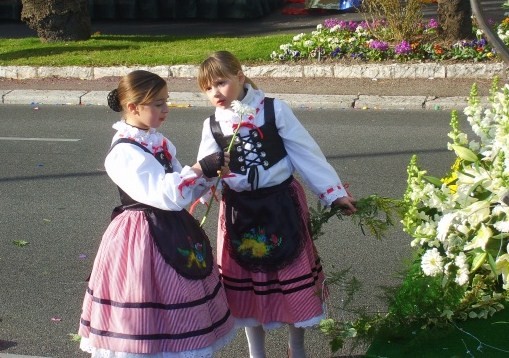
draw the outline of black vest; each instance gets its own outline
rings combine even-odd
[[[259,168],[268,169],[285,157],[287,153],[285,149],[283,141],[278,132],[275,122],[275,116],[273,98],[264,97],[264,124],[258,128],[251,129],[247,135],[243,136],[237,135],[234,141],[230,155],[230,162],[229,167],[232,172],[243,175],[248,175],[248,181],[254,190],[258,187],[255,183]],[[215,119],[215,115],[210,115],[210,127],[214,138],[217,144],[225,151],[232,139],[233,135],[225,136],[224,135],[219,124]],[[251,144],[252,148],[246,148],[247,144]],[[248,159],[248,155],[253,157]]]

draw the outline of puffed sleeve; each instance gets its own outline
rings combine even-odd
[[[183,167],[176,159],[172,159],[175,172],[166,174],[161,164],[156,160],[154,156],[129,143],[121,143],[114,146],[105,159],[105,165],[106,171],[112,181],[136,201],[165,210],[181,210],[189,205],[197,198],[203,195],[209,188],[211,184],[203,177],[198,177],[194,171],[188,166]]]
[[[300,122],[287,104],[275,98],[274,105],[276,120],[276,125],[283,140],[287,152],[292,164],[300,175],[303,181],[306,185],[325,205],[330,205],[336,198],[347,196],[348,194],[334,168],[329,164],[318,145],[309,133]]]

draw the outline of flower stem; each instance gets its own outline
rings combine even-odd
[[[221,173],[222,172],[218,171],[218,176],[215,184],[213,188],[211,188],[212,194],[208,204],[207,207],[205,214],[200,223],[200,227],[203,227],[212,206],[212,203],[214,199],[216,190],[222,177]],[[235,130],[233,134],[232,138],[227,148],[226,149],[226,153],[230,153],[231,150],[236,137],[241,126],[239,125]]]

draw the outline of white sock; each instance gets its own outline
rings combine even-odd
[[[265,332],[262,326],[249,327],[245,327],[245,331],[248,343],[250,355],[250,358],[266,358],[265,351]]]
[[[305,328],[298,328],[292,325],[289,325],[289,339],[288,343],[290,351],[290,358],[306,358],[306,354],[304,344],[304,340]]]

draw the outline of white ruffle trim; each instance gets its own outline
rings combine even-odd
[[[80,345],[80,349],[91,354],[91,358],[212,358],[215,352],[221,349],[232,341],[236,335],[236,329],[233,329],[229,334],[217,340],[213,345],[203,348],[191,351],[177,352],[160,352],[151,354],[141,353],[118,352],[105,349],[98,348],[91,346],[88,338],[81,337]]]
[[[150,128],[149,130],[142,130],[138,128],[132,126],[126,123],[124,119],[123,119],[113,124],[112,127],[117,130],[117,134],[115,135],[114,140],[117,138],[129,138],[134,140],[145,145],[151,152],[154,147],[159,147],[163,144],[164,136],[154,128]],[[174,156],[175,152],[174,146],[168,139],[167,143],[169,152]]]
[[[247,319],[236,318],[236,324],[239,328],[242,327],[250,327],[263,326],[264,330],[271,330],[279,328],[289,323],[279,322],[271,322],[264,324],[260,323],[260,322],[253,318],[245,318]],[[316,326],[325,318],[325,314],[321,314],[321,315],[313,317],[307,320],[294,323],[292,324],[298,328],[307,328],[311,327]]]

